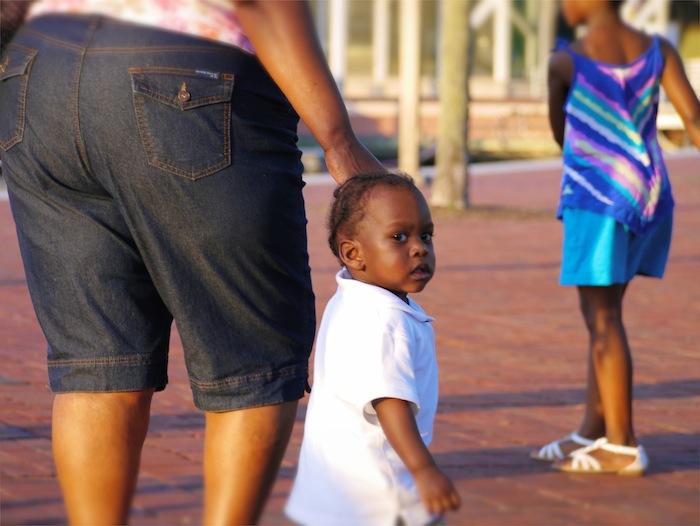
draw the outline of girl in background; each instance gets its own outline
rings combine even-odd
[[[564,172],[558,216],[564,221],[564,236],[561,284],[578,286],[581,309],[590,337],[586,411],[578,431],[545,446],[531,456],[539,460],[554,461],[554,467],[568,472],[640,475],[648,468],[648,458],[635,437],[632,416],[632,361],[622,318],[622,303],[629,281],[638,274],[662,278],[671,242],[673,202],[670,183],[657,138],[656,119],[661,85],[683,120],[692,142],[700,148],[700,103],[687,79],[678,53],[664,38],[645,34],[625,24],[619,15],[620,1],[563,0],[563,15],[570,26],[586,25],[586,35],[570,45],[560,46],[552,56],[549,69],[549,110],[552,132],[563,149]]]

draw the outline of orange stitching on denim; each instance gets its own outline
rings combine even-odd
[[[22,33],[28,33],[59,47],[65,48],[73,51],[82,52],[83,50],[79,45],[66,42],[57,39],[44,34],[36,30],[26,27],[22,28]]]
[[[148,160],[148,164],[151,164],[151,160],[154,156],[154,148],[152,138],[147,128],[145,116],[143,110],[144,101],[140,97],[132,96],[132,103],[134,108],[137,126]]]
[[[87,53],[90,54],[109,54],[132,53],[185,53],[190,52],[194,53],[199,52],[225,52],[229,50],[214,47],[172,46],[155,46],[153,47],[141,46],[139,47],[94,47],[89,49]]]
[[[162,160],[154,159],[154,161],[148,163],[154,166],[194,181],[212,174],[226,167],[230,164],[230,157],[225,154],[223,160],[216,164],[205,166],[196,170],[186,170]]]
[[[0,146],[3,150],[7,151],[14,146],[22,141],[23,137],[25,122],[25,116],[26,92],[28,83],[28,79],[23,75],[19,81],[20,83],[19,95],[17,104],[18,116],[14,134],[10,136],[7,140],[0,140]]]
[[[231,148],[230,144],[231,130],[231,118],[232,104],[230,103],[225,105],[224,120],[224,155],[227,166],[231,164]]]
[[[22,141],[26,122],[26,102],[29,78],[37,50],[17,44],[13,44],[8,47],[18,47],[31,55],[27,63],[25,71],[21,74],[19,94],[17,105],[18,115],[15,133],[6,140],[0,140],[0,148],[6,151]]]
[[[139,86],[135,91],[142,94],[147,95],[170,106],[180,109],[185,110],[209,104],[227,102],[230,98],[230,96],[225,94],[221,95],[214,95],[193,99],[186,103],[180,103],[177,96],[169,97],[160,93],[141,86]]]
[[[195,98],[188,102],[180,105],[183,110],[185,110],[197,107],[204,105],[226,102],[230,100],[230,94],[226,93],[222,95],[213,95],[205,97]]]
[[[170,101],[165,96],[144,88],[137,89],[133,86],[132,100],[138,129],[149,165],[193,181],[212,174],[231,165],[231,155],[230,137],[231,129],[231,105],[230,98],[223,98],[230,101],[224,103],[224,129],[223,160],[214,164],[206,165],[197,169],[186,170],[167,161],[158,158],[155,151],[154,141],[148,125],[148,120],[145,114],[145,97],[149,96],[141,90],[151,93],[155,99]],[[134,80],[134,74],[139,74],[143,72],[157,72],[171,73],[176,71],[195,71],[193,70],[180,70],[176,68],[157,67],[149,68],[134,68],[127,69],[132,75],[132,84]],[[232,82],[233,74],[224,74],[231,75],[230,79],[225,79],[226,83]],[[181,107],[178,103],[175,107]]]
[[[179,109],[186,110],[204,105],[229,101],[231,97],[233,88],[234,74],[230,73],[219,73],[221,76],[223,93],[219,95],[212,95],[205,97],[195,98],[185,103],[181,103],[175,94],[170,97],[145,86],[133,84],[134,90],[140,93],[146,94],[157,100]],[[131,67],[127,69],[133,78],[147,74],[172,74],[196,78],[203,78],[196,70],[180,68],[155,66],[153,67]]]
[[[48,361],[48,367],[59,367],[79,365],[154,365],[163,363],[167,361],[165,358],[159,358],[154,360],[151,355],[137,355],[133,356],[117,356],[101,358],[83,359],[56,359]]]
[[[134,74],[143,74],[147,73],[162,74],[175,74],[184,75],[192,77],[201,77],[195,72],[198,71],[190,68],[180,68],[161,66],[152,66],[150,67],[132,67],[128,68],[129,73]]]
[[[177,98],[176,96],[168,97],[158,92],[153,91],[147,88],[139,86],[138,88],[135,88],[135,92],[150,96],[150,97],[168,104],[178,108],[181,106],[176,102]]]
[[[147,119],[144,112],[144,99],[134,96],[133,102],[137,124],[149,165],[166,171],[175,175],[181,176],[193,181],[212,174],[219,170],[228,166],[231,162],[230,147],[230,103],[225,104],[224,114],[226,119],[224,143],[223,147],[224,159],[221,161],[212,165],[206,165],[196,170],[192,169],[186,170],[178,166],[158,158],[155,151],[154,141],[149,129]]]
[[[72,102],[73,108],[73,134],[75,143],[78,153],[78,159],[88,173],[92,174],[93,172],[91,168],[81,130],[79,113],[80,83],[82,72],[82,68],[85,58],[85,52],[98,26],[99,19],[95,18],[90,22],[85,35],[85,41],[78,59],[76,63],[76,70],[74,76],[74,86]]]
[[[260,373],[253,374],[237,377],[230,377],[219,380],[211,381],[199,381],[191,378],[190,383],[193,387],[201,391],[208,391],[227,386],[240,386],[246,384],[251,384],[258,380],[265,379],[270,380],[285,379],[295,377],[305,377],[308,373],[308,367],[304,365],[295,365],[276,370],[271,370]]]
[[[11,42],[7,47],[8,51],[13,48],[19,48],[26,53],[36,55],[38,49],[29,47],[13,42]]]
[[[129,73],[133,75],[141,75],[150,73],[155,74],[175,74],[198,78],[206,78],[197,70],[189,68],[180,68],[161,66],[153,66],[151,67],[132,67],[128,68]],[[220,72],[221,78],[226,82],[234,81],[234,73]]]

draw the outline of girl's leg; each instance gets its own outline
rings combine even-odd
[[[581,424],[577,433],[585,438],[596,439],[606,435],[605,422],[593,358],[592,345],[593,340],[591,337],[591,342],[589,347],[586,400],[585,413]]]
[[[600,425],[599,408],[602,408],[604,432],[611,443],[635,446],[636,442],[632,422],[632,360],[622,320],[622,300],[626,287],[621,284],[607,287],[579,287],[581,305],[590,335],[590,359],[593,371],[589,373],[589,394],[587,410],[583,425],[590,425],[593,430]],[[597,397],[592,385],[597,383]]]
[[[90,525],[113,525],[126,523],[138,473],[141,451],[148,427],[152,389],[147,391],[112,393],[69,393],[56,395],[53,407],[52,438],[55,463],[70,523]]]
[[[204,507],[204,525],[254,524],[258,520],[277,473],[295,421],[297,401],[275,405],[218,413],[207,412],[204,454],[204,474],[205,484]]]
[[[606,430],[602,404],[600,398],[598,383],[593,358],[593,334],[590,329],[589,319],[583,301],[580,302],[581,310],[589,330],[590,341],[589,346],[588,365],[587,388],[586,406],[583,420],[580,426],[578,433],[586,438],[595,439],[606,435]],[[623,284],[621,294],[621,302],[624,297],[628,284]]]

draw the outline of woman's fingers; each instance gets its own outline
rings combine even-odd
[[[361,173],[386,172],[386,168],[377,160],[375,156],[358,141],[354,139],[349,142],[327,150],[325,152],[325,161],[330,174],[336,181],[340,184],[350,177]]]

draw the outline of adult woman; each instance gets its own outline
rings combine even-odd
[[[195,404],[206,413],[204,523],[253,523],[258,517],[289,438],[297,402],[303,393],[315,322],[307,253],[300,164],[295,132],[299,113],[324,149],[329,169],[338,182],[360,171],[382,169],[377,160],[358,143],[314,35],[308,7],[304,2],[238,2],[234,5],[212,0],[157,2],[41,0],[5,52],[0,75],[0,147],[31,297],[49,345],[49,378],[54,391],[53,446],[57,470],[71,523],[125,523],[133,491],[153,392],[165,388],[168,338],[173,318],[182,337]],[[204,6],[218,23],[194,29],[189,24]]]

